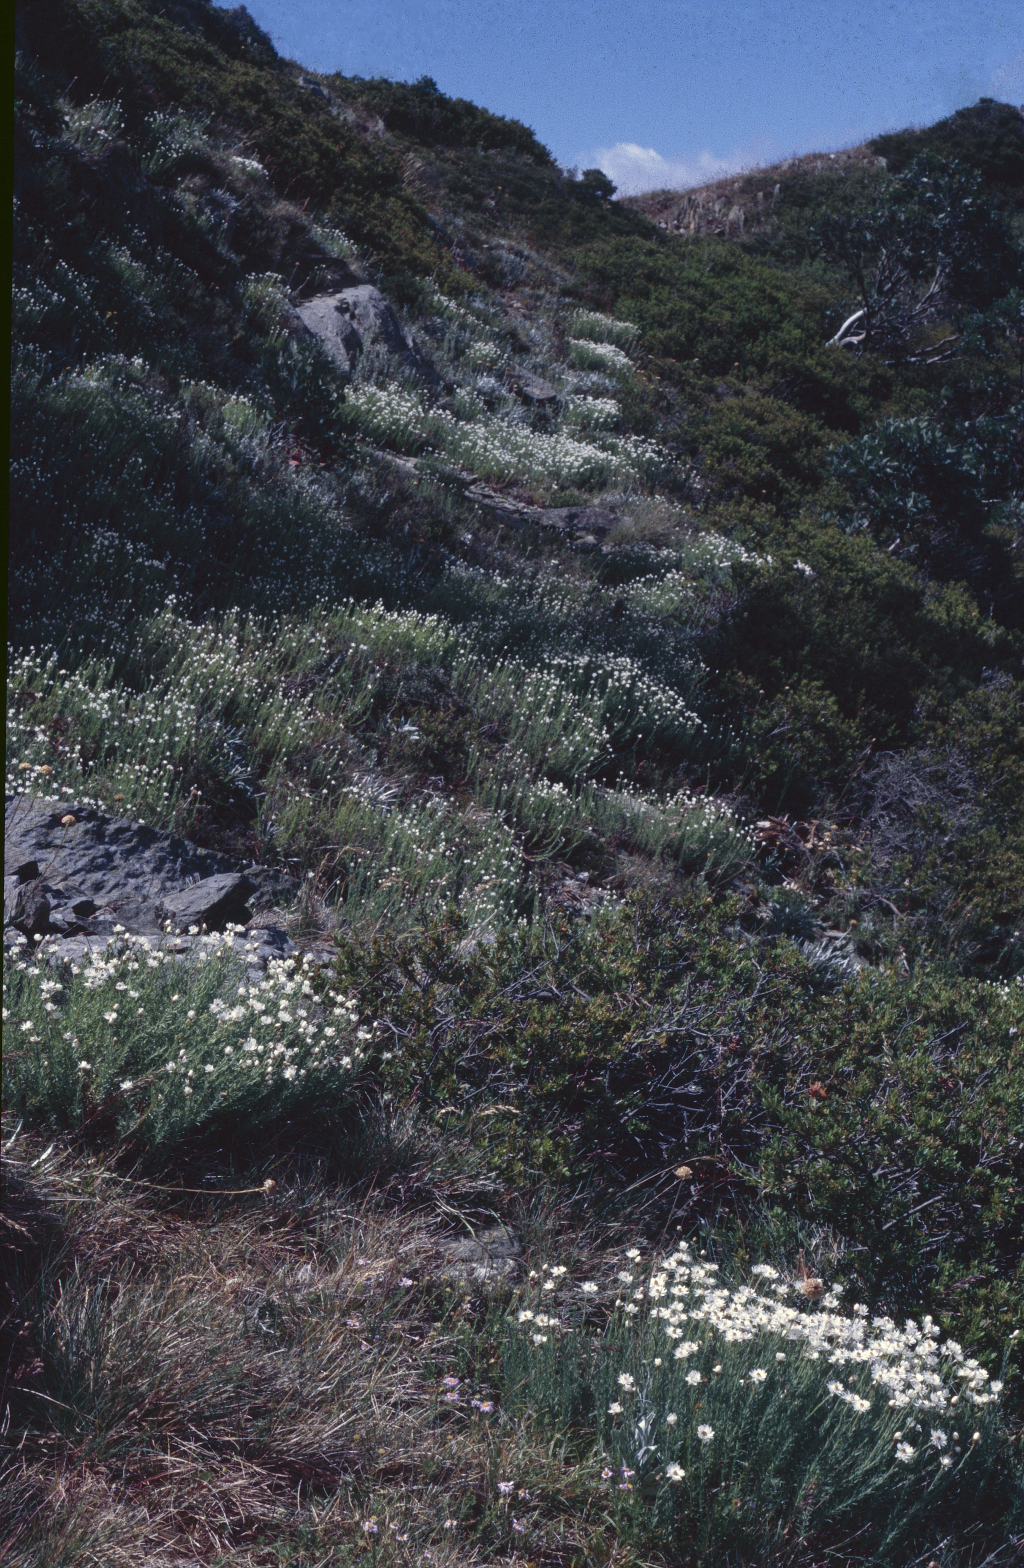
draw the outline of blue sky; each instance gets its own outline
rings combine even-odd
[[[640,0],[253,0],[247,7],[283,53],[311,69],[408,80],[431,75],[443,91],[527,122],[565,166],[601,166],[625,191],[697,183],[731,170],[812,150],[835,150],[883,130],[928,123],[983,95],[1024,104],[1024,4],[1016,0]]]

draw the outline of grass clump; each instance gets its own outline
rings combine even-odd
[[[485,479],[507,481],[514,478],[523,484],[592,490],[633,483],[647,486],[672,467],[671,457],[653,442],[637,436],[607,436],[591,421],[589,442],[564,432],[548,434],[508,420],[458,420],[443,409],[429,409],[418,394],[395,387],[361,386],[349,393],[344,414],[352,428],[399,451],[411,453],[434,451]],[[580,424],[578,409],[573,423]],[[597,368],[607,368],[603,358]]]
[[[13,1451],[4,1495],[3,1540],[14,1561],[75,1565],[116,1553],[129,1563],[248,1556],[272,1568],[308,1556],[373,1554],[397,1565],[428,1552],[440,1562],[543,1552],[582,1562],[602,1560],[613,1547],[624,1562],[763,1563],[770,1554],[802,1566],[833,1550],[854,1564],[906,1562],[908,1553],[940,1550],[960,1564],[1013,1528],[1012,1464],[998,1429],[999,1392],[981,1368],[925,1318],[902,1326],[840,1305],[840,1294],[804,1269],[755,1271],[755,1286],[727,1286],[712,1264],[681,1244],[645,1267],[639,1248],[608,1245],[559,1210],[539,1211],[544,1240],[524,1258],[525,1281],[482,1289],[449,1277],[451,1232],[438,1215],[395,1212],[381,1197],[284,1172],[260,1194],[153,1195],[103,1166],[41,1147],[21,1133],[4,1144],[7,1326],[15,1325],[7,1396]],[[414,1169],[449,1207],[480,1204],[465,1164],[445,1177],[439,1147],[420,1143]]]
[[[11,1561],[83,1565],[112,1553],[136,1563],[253,1558],[274,1568],[306,1556],[364,1551],[373,1521],[378,1546],[397,1561],[474,1542],[497,1549],[515,1538],[494,1483],[511,1469],[561,1482],[560,1466],[519,1422],[496,1432],[496,1412],[449,1402],[444,1381],[470,1341],[462,1300],[441,1278],[441,1231],[431,1218],[401,1220],[357,1192],[346,1206],[314,1182],[288,1183],[248,1199],[206,1198],[204,1207],[155,1208],[152,1195],[98,1163],[72,1160],[17,1136],[4,1144],[5,1205],[23,1229],[4,1232],[8,1351],[5,1395],[9,1435],[0,1534]],[[46,1225],[29,1233],[33,1201],[45,1204]]]

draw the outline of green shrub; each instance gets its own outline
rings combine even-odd
[[[934,739],[934,747],[882,759],[874,779],[870,837],[871,867],[865,878],[867,885],[884,891],[901,909],[900,937],[909,947],[943,953],[968,972],[1003,980],[1020,974],[1024,955],[1020,892],[1024,870],[1019,686],[1007,677],[995,678],[941,714],[933,711],[920,729]]]
[[[833,450],[833,468],[852,498],[852,505],[843,522],[848,529],[867,528],[883,548],[925,569],[934,580],[968,582],[980,603],[986,604],[1003,625],[1021,626],[1023,580],[1016,557],[1017,530],[1009,514],[1003,527],[1000,514],[1024,488],[1024,404],[996,416],[954,423],[927,418],[879,421],[857,441]]]
[[[987,666],[1011,661],[1013,643],[1006,633],[982,616],[962,585],[936,586],[862,537],[845,537],[837,527],[808,519],[788,531],[770,568],[741,562],[732,569],[741,599],[729,622],[716,630],[703,651],[707,663],[722,672],[717,682],[725,700],[743,700],[748,710],[751,767],[773,809],[813,810],[828,790],[842,788],[865,747],[884,749],[906,742],[917,703],[930,692],[947,702],[966,692]]]
[[[1021,1326],[1020,1167],[1013,1106],[1020,1093],[1022,988],[954,979],[924,965],[908,978],[894,965],[835,983],[786,940],[737,941],[738,900],[693,893],[669,909],[635,896],[581,925],[560,918],[474,946],[463,923],[449,916],[410,946],[384,937],[343,947],[341,979],[392,1032],[400,1047],[388,1069],[396,1095],[415,1091],[419,1104],[493,1109],[488,1140],[496,1166],[521,1181],[548,1172],[612,1195],[644,1180],[652,1226],[673,1213],[689,1226],[734,1216],[755,1238],[800,1222],[828,1225],[845,1240],[844,1274],[870,1302],[898,1315],[922,1305],[991,1354],[999,1324]],[[671,1170],[682,1161],[698,1174],[682,1192]]]
[[[383,78],[351,78],[336,75],[324,78],[338,93],[350,93],[383,119],[388,128],[428,144],[437,143],[450,147],[468,146],[489,150],[503,149],[518,153],[543,166],[553,164],[550,153],[538,142],[534,133],[518,121],[489,113],[465,99],[453,99],[440,92],[435,82],[425,75],[412,84],[396,82]]]
[[[584,252],[579,261],[581,274],[595,294],[599,291],[622,317],[638,327],[646,353],[683,365],[694,360],[710,375],[726,374],[738,365],[744,373],[768,370],[782,355],[802,359],[823,341],[827,298],[818,287],[751,260],[724,241],[708,240],[692,245],[640,237],[612,239],[600,248]]]
[[[73,81],[77,102],[108,93],[111,76],[116,78],[128,130],[146,124],[155,104],[169,101],[185,113],[200,113],[245,139],[252,154],[265,165],[279,189],[297,201],[312,201],[359,243],[371,243],[396,273],[434,275],[459,290],[459,271],[432,238],[424,209],[403,189],[400,158],[380,147],[372,149],[325,103],[303,88],[277,57],[267,36],[251,23],[237,27],[224,12],[199,0],[188,0],[173,19],[139,0],[118,0],[113,6],[89,0],[49,0],[24,19],[26,40],[44,66],[62,85]]]
[[[799,505],[802,498],[820,487],[825,471],[824,435],[818,421],[778,400],[764,395],[733,395],[711,404],[702,423],[700,442],[704,471],[720,493],[732,497],[745,494],[766,502],[784,513]]]
[[[926,128],[888,133],[872,140],[869,145],[876,154],[885,158],[888,167],[898,174],[923,153],[960,161],[980,174],[988,191],[1011,196],[1018,203],[1024,190],[1024,118],[1017,107],[984,97],[974,106],[964,108]]]

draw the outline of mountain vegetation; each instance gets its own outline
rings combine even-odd
[[[190,0],[34,0],[17,19],[7,807],[37,796],[170,830],[217,854],[289,873],[301,890],[281,915],[300,953],[255,982],[230,931],[179,965],[129,939],[63,969],[4,930],[3,1556],[17,1565],[446,1563],[755,1565],[1009,1565],[1024,1547],[1024,726],[1024,112],[986,99],[938,124],[684,192],[621,200],[602,171],[563,170],[527,127],[418,83],[315,74],[281,57],[247,13]],[[341,342],[313,328],[313,301],[359,297],[391,325]]]

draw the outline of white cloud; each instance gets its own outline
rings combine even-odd
[[[616,185],[621,195],[633,195],[656,189],[681,189],[706,184],[728,174],[747,168],[759,160],[750,152],[737,152],[726,158],[720,158],[705,150],[690,158],[665,158],[653,148],[646,148],[632,142],[620,142],[611,147],[599,148],[595,154],[596,164]]]

